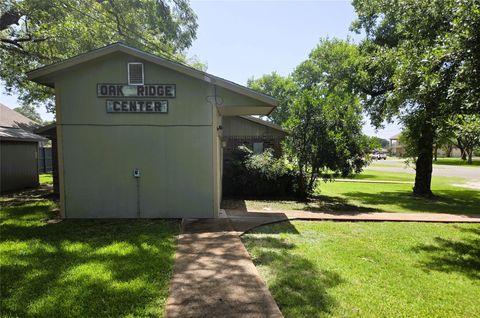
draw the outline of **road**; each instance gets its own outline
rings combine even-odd
[[[447,165],[433,165],[433,176],[457,177],[464,178],[470,181],[475,181],[480,182],[480,167],[449,166]],[[391,159],[389,160],[373,162],[366,170],[388,171],[392,172],[415,173],[414,169],[410,167],[406,167],[403,160],[397,160]]]

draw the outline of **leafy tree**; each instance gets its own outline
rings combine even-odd
[[[436,132],[450,116],[463,113],[478,113],[480,109],[479,99],[480,49],[480,2],[476,0],[353,0],[358,17],[351,27],[357,31],[365,31],[366,38],[361,45],[363,68],[357,83],[364,93],[363,103],[373,123],[379,127],[384,119],[391,120],[398,115],[407,130],[416,160],[416,175],[413,193],[420,196],[431,196],[432,155]]]
[[[297,86],[290,76],[285,77],[279,76],[276,72],[272,72],[257,79],[252,78],[248,80],[247,85],[250,88],[265,94],[275,97],[279,102],[278,106],[272,113],[270,117],[274,123],[281,125],[289,118],[289,108],[297,92]]]
[[[368,139],[362,133],[362,109],[359,99],[353,91],[353,82],[358,54],[356,47],[348,42],[334,39],[335,40],[322,40],[318,46],[311,52],[308,59],[296,68],[293,77],[301,91],[296,98],[290,109],[290,116],[286,124],[290,132],[287,138],[287,144],[290,155],[296,163],[300,177],[299,192],[306,196],[313,191],[317,177],[328,172],[332,172],[345,176],[355,172],[359,172],[366,163],[364,159],[365,149],[368,149]]]
[[[30,105],[22,105],[24,106],[14,108],[13,110],[36,122],[40,124],[43,122],[42,119],[40,115],[37,111],[34,106]]]
[[[148,52],[185,62],[184,53],[196,37],[197,19],[187,0],[50,0],[7,0],[0,2],[0,77],[5,83],[7,93],[16,91],[24,104],[35,104],[44,103],[49,111],[53,111],[52,90],[34,83],[25,79],[26,72],[41,66],[59,61],[114,42],[120,41]]]
[[[371,148],[374,149],[386,148],[388,147],[390,143],[388,140],[375,136],[371,136],[369,137],[368,137]]]
[[[467,163],[472,165],[472,158],[473,152],[475,148],[480,147],[480,115],[459,115],[449,121],[449,123],[453,129],[453,133],[457,141],[459,148],[463,149],[465,154],[467,158]]]

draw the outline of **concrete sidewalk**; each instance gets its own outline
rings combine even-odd
[[[364,221],[434,222],[457,222],[480,223],[480,214],[468,215],[430,213],[320,213],[308,211],[250,211],[228,210],[222,213],[222,218],[184,221],[182,232],[178,240],[175,265],[166,310],[166,317],[283,317],[277,305],[254,265],[248,253],[240,239],[240,235],[251,229],[264,224],[296,219],[311,220]]]
[[[225,210],[226,217],[230,219],[234,228],[241,233],[264,224],[289,220],[312,220],[353,221],[370,221],[411,222],[426,222],[449,223],[480,223],[480,214],[456,214],[434,213],[403,213],[381,212],[358,213],[346,212],[329,213],[323,212],[301,211],[290,210],[286,211],[251,210],[247,211],[239,210]]]
[[[240,232],[234,230],[229,219],[210,219],[184,222],[183,232],[180,236],[178,241],[175,265],[166,310],[166,317],[283,317],[276,303],[258,273],[248,253],[242,243],[239,236]]]

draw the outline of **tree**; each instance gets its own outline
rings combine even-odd
[[[457,141],[459,149],[463,149],[466,156],[468,164],[472,164],[472,157],[474,149],[480,146],[480,115],[458,115],[449,121],[449,123],[453,129],[453,133]]]
[[[40,115],[33,106],[29,105],[22,105],[24,106],[14,108],[13,110],[36,122],[37,123],[42,124],[42,119]]]
[[[9,0],[0,2],[0,79],[4,81],[7,93],[16,92],[23,104],[37,104],[44,103],[49,111],[54,111],[51,89],[26,80],[25,73],[33,69],[62,60],[111,43],[120,41],[151,53],[180,61],[185,62],[184,52],[196,37],[197,19],[187,0],[162,1],[148,0]]]
[[[373,150],[374,149],[387,148],[390,144],[390,142],[386,139],[380,138],[376,136],[371,136],[369,137],[368,137],[370,144]]]
[[[364,94],[363,103],[372,121],[378,128],[385,119],[391,121],[396,115],[402,121],[412,142],[412,150],[416,158],[416,171],[414,195],[431,197],[432,155],[436,132],[450,116],[463,113],[478,113],[480,109],[479,99],[480,69],[479,55],[480,49],[480,2],[475,0],[454,0],[450,1],[438,0],[353,0],[358,17],[351,27],[358,32],[363,30],[367,36],[360,46],[363,57],[363,70],[360,74],[358,84]]]
[[[332,172],[345,176],[354,172],[358,173],[366,163],[364,159],[365,151],[368,147],[368,138],[362,134],[362,109],[359,99],[353,90],[353,82],[358,54],[356,47],[348,41],[335,40],[322,40],[318,46],[310,53],[309,59],[298,66],[294,72],[293,77],[298,86],[300,91],[290,109],[290,116],[286,123],[289,130],[287,138],[287,148],[291,157],[296,163],[300,178],[299,187],[299,192],[306,196],[313,191],[317,177],[326,172]]]
[[[278,105],[270,116],[272,122],[281,125],[289,118],[289,108],[297,92],[297,86],[290,76],[285,77],[279,76],[276,72],[272,72],[257,79],[252,78],[248,80],[247,85],[249,88],[274,97],[279,101]]]

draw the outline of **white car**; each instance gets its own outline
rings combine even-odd
[[[383,160],[381,159],[385,160],[387,159],[387,155],[386,153],[376,152],[372,154],[372,159],[375,160]]]

